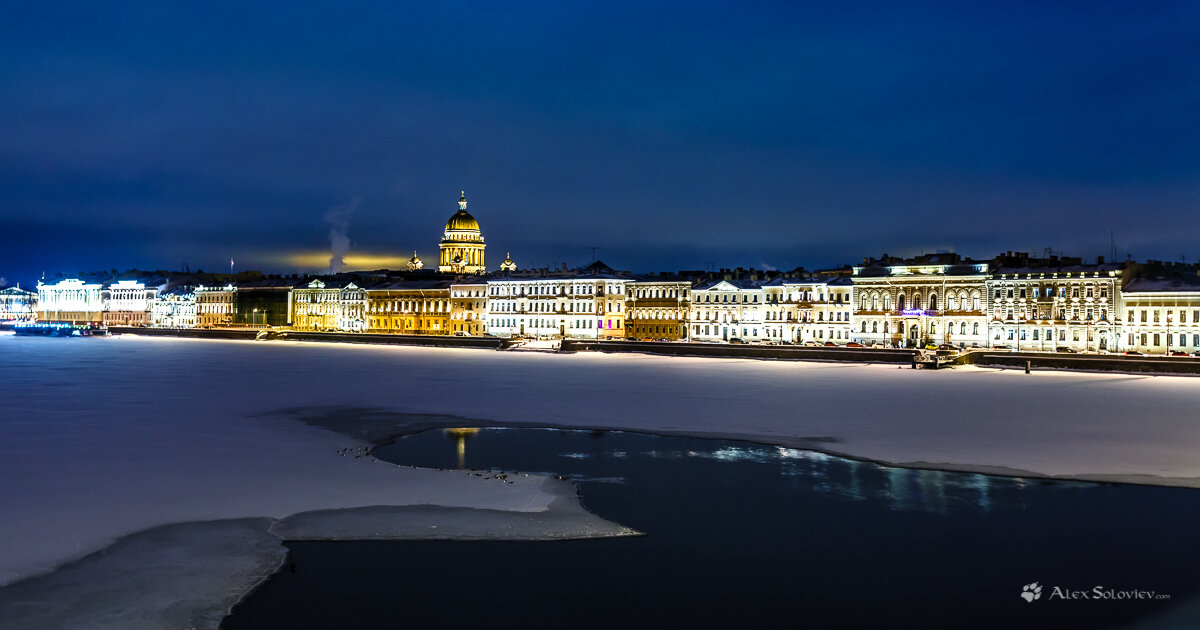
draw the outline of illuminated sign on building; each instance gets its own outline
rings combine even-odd
[[[923,316],[927,314],[925,310],[913,308],[914,309],[904,309],[901,311],[903,315],[919,316]]]

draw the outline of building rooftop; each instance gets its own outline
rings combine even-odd
[[[1136,278],[1128,282],[1122,289],[1122,293],[1147,292],[1195,292],[1200,293],[1200,277],[1194,276],[1175,276],[1171,277]]]

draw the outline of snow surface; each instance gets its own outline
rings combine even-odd
[[[54,339],[1,336],[0,388],[5,405],[0,432],[0,584],[43,572],[107,546],[121,536],[167,523],[266,516],[279,518],[305,511],[385,505],[431,505],[542,512],[556,496],[536,483],[495,484],[455,472],[412,469],[337,453],[366,444],[362,425],[379,424],[378,433],[412,423],[410,414],[448,414],[498,423],[617,428],[682,434],[745,437],[893,463],[944,468],[1200,486],[1200,380],[1196,378],[963,368],[937,371],[898,369],[894,366],[579,353],[575,354],[278,342],[240,342],[122,336],[106,339]],[[312,425],[296,421],[307,414],[322,418]]]

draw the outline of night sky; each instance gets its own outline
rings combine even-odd
[[[462,188],[483,229],[493,270],[508,250],[521,267],[588,263],[593,253],[616,268],[640,271],[713,267],[812,268],[858,262],[863,256],[949,250],[984,258],[1006,250],[1107,256],[1112,232],[1121,258],[1200,258],[1200,3],[881,3],[607,2],[322,4],[280,3],[8,3],[0,24],[0,276],[28,281],[40,275],[115,267],[226,270],[232,256],[240,269],[315,271],[328,265],[331,218],[345,218],[352,266],[399,266],[415,249],[429,263]]]

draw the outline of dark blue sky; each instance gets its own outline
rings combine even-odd
[[[1111,230],[1123,258],[1200,256],[1200,3],[902,3],[608,2],[357,4],[148,3],[20,3],[7,7],[0,29],[0,213],[6,244],[0,251],[0,277],[31,278],[37,273],[115,267],[227,269],[231,255],[242,268],[305,271],[293,255],[328,256],[330,209],[358,201],[348,220],[351,255],[434,257],[443,226],[464,187],[487,240],[492,268],[510,251],[521,266],[588,262],[592,245],[614,267],[641,270],[730,266],[817,267],[857,261],[864,256],[951,249],[982,258],[1006,249],[1039,252],[1046,247],[1088,257],[1108,253]]]

